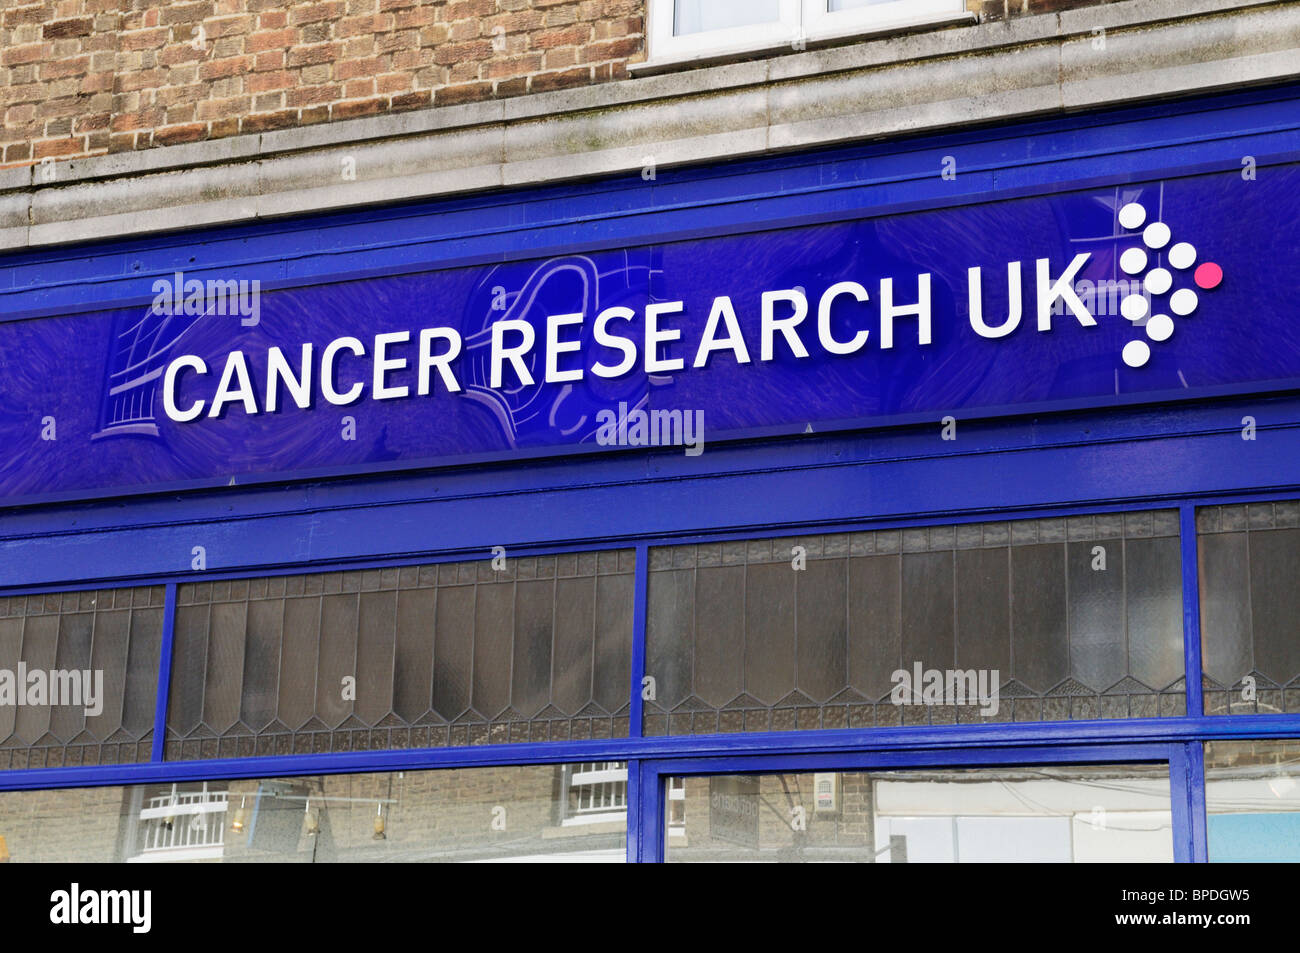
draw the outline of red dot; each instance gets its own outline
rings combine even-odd
[[[1221,267],[1211,262],[1206,262],[1198,266],[1194,273],[1194,281],[1200,288],[1208,290],[1217,287],[1222,280],[1223,275]]]

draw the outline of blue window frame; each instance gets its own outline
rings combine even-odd
[[[112,586],[165,585],[165,616],[151,761],[135,764],[14,770],[0,773],[0,790],[517,764],[627,761],[628,858],[662,860],[663,778],[682,773],[1151,760],[1170,764],[1176,860],[1206,860],[1203,741],[1300,737],[1300,715],[1206,716],[1203,709],[1195,511],[1198,505],[1295,498],[1300,489],[1300,396],[1278,394],[1181,405],[1076,410],[1039,419],[1013,416],[966,423],[959,445],[941,443],[929,425],[720,445],[709,452],[706,469],[669,452],[353,476],[313,483],[147,495],[96,503],[51,503],[11,510],[0,521],[0,596]],[[1187,715],[1141,719],[643,737],[641,726],[649,549],[664,544],[1172,507],[1179,509]],[[178,583],[187,581],[463,560],[487,556],[496,544],[523,556],[631,546],[636,552],[629,738],[167,762],[163,757]],[[11,320],[140,301],[153,273],[242,262],[270,285],[325,282],[342,277],[535,255],[553,249],[614,247],[655,235],[703,235],[983,200],[1162,172],[1233,168],[1247,151],[1263,166],[1300,153],[1297,87],[1278,88],[932,137],[660,173],[655,183],[598,182],[146,239],[0,258],[0,310]],[[962,148],[968,174],[952,184],[934,175],[936,156]],[[1259,420],[1258,440],[1241,453],[1240,426],[1245,413]],[[188,552],[204,544],[211,570],[189,571]]]

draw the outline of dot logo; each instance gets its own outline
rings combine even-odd
[[[1175,278],[1169,269],[1158,265],[1147,272],[1151,259],[1148,252],[1157,255],[1166,248],[1165,257],[1169,266],[1182,273],[1196,265],[1197,251],[1189,242],[1179,242],[1170,246],[1172,236],[1168,225],[1158,221],[1147,223],[1147,209],[1135,201],[1121,207],[1118,217],[1120,225],[1132,233],[1140,230],[1142,245],[1128,248],[1120,255],[1119,266],[1128,275],[1137,276],[1146,273],[1142,280],[1142,292],[1127,295],[1120,304],[1121,315],[1133,323],[1145,321],[1145,334],[1151,341],[1162,342],[1172,337],[1175,327],[1173,317],[1164,313],[1151,313],[1151,301],[1168,293],[1167,310],[1180,317],[1190,316],[1199,304],[1197,292],[1185,286],[1171,292]],[[1192,282],[1202,290],[1212,290],[1222,282],[1222,267],[1212,262],[1203,262],[1192,272]],[[1121,352],[1125,364],[1133,368],[1143,367],[1150,359],[1151,349],[1145,340],[1139,339],[1127,343]]]

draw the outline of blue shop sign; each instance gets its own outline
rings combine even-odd
[[[211,485],[667,444],[694,455],[715,440],[855,428],[1286,389],[1300,381],[1300,333],[1293,280],[1300,260],[1300,166],[1289,164],[1253,181],[1221,172],[934,210],[512,262],[268,290],[235,274],[201,279],[177,273],[152,279],[148,305],[0,324],[0,498],[12,502],[167,487]]]

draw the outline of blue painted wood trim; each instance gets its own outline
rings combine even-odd
[[[191,579],[191,548],[203,544],[211,572],[240,573],[368,560],[414,561],[430,554],[429,526],[438,526],[437,554],[479,559],[491,546],[580,548],[716,534],[785,533],[895,521],[947,522],[1007,518],[1010,513],[1067,514],[1074,507],[1174,506],[1192,500],[1258,493],[1300,494],[1300,400],[1250,403],[1262,426],[1244,453],[1239,433],[1241,404],[1127,418],[1132,428],[1148,427],[1147,433],[1083,444],[1051,438],[1071,423],[1030,419],[1005,428],[972,428],[957,442],[941,441],[937,425],[890,434],[779,441],[716,449],[693,459],[669,453],[623,455],[578,466],[555,463],[525,467],[499,467],[410,478],[157,498],[129,508],[111,504],[27,510],[0,517],[0,590],[158,578]]]
[[[1180,526],[1182,573],[1182,595],[1187,705],[1187,714],[1192,717],[1204,714],[1200,615],[1198,546],[1196,522],[1196,507],[1192,504],[1183,504],[1180,508]]]
[[[0,771],[0,791],[163,782],[526,764],[567,763],[613,760],[677,760],[685,762],[716,757],[780,757],[877,753],[900,757],[916,755],[921,762],[955,766],[984,763],[990,758],[1010,763],[1023,757],[1021,749],[1069,750],[1069,759],[1105,760],[1104,752],[1114,745],[1165,745],[1212,739],[1239,740],[1300,737],[1300,715],[1242,716],[1055,722],[655,737],[479,746],[463,748],[414,749],[128,764]]]
[[[1300,155],[1299,86],[1291,85],[1092,112],[1034,122],[1011,122],[979,129],[660,171],[653,182],[643,181],[639,169],[591,182],[494,191],[489,194],[203,230],[0,256],[0,321],[148,302],[153,280],[180,270],[195,277],[234,270],[271,288],[605,248],[963,204],[1122,182],[1239,168],[1242,155],[1253,155],[1259,169]],[[958,160],[958,178],[945,181],[937,173],[946,154]]]
[[[164,759],[168,708],[172,666],[175,622],[177,601],[177,585],[173,582],[168,582],[165,587],[163,626],[160,649],[158,685],[156,691],[156,700],[151,760],[156,763],[161,763]]]

